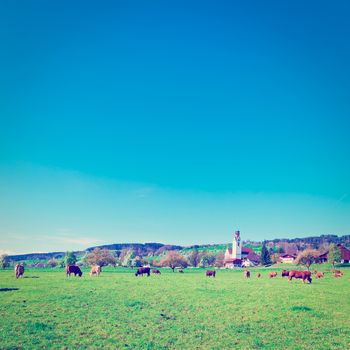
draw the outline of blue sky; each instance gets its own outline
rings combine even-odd
[[[61,3],[3,1],[0,8],[0,250],[10,252],[80,249],[96,243],[157,241],[178,244],[229,242],[236,227],[241,229],[243,240],[314,235],[326,233],[349,234],[350,230],[350,95],[350,26],[348,22],[350,7],[349,2],[303,1],[173,2],[89,2]]]

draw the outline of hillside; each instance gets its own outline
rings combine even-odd
[[[75,251],[74,253],[79,257],[96,248],[103,248],[114,251],[118,254],[123,250],[133,250],[135,254],[144,257],[152,257],[155,259],[163,255],[170,250],[178,250],[185,255],[189,254],[192,250],[196,249],[200,252],[205,250],[214,253],[225,250],[232,243],[211,244],[193,245],[189,246],[171,245],[151,242],[149,243],[118,243],[89,247],[83,251]],[[278,238],[272,240],[268,240],[267,243],[271,249],[276,251],[277,247],[282,247],[286,251],[291,250],[296,252],[305,248],[306,247],[311,247],[317,249],[322,249],[323,246],[330,243],[342,244],[346,247],[350,247],[350,235],[339,236],[335,235],[323,235],[319,236],[313,236],[301,238],[286,239]],[[36,253],[12,255],[9,256],[10,260],[15,261],[27,261],[25,260],[37,261],[48,260],[53,258],[58,259],[62,259],[66,252],[48,252],[46,253]],[[243,247],[251,248],[257,253],[259,253],[261,249],[261,242],[247,241],[248,242],[243,241]]]

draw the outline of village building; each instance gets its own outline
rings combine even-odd
[[[337,246],[340,251],[341,259],[340,263],[349,263],[350,261],[350,250],[340,244],[337,245]],[[329,251],[328,251],[321,253],[319,256],[319,261],[320,263],[324,263],[328,261],[328,255]]]
[[[295,259],[296,259],[296,255],[292,254],[285,253],[287,254],[281,254],[279,257],[280,262],[283,263],[292,263],[290,264],[294,263]]]
[[[233,240],[232,247],[228,247],[225,252],[224,261],[224,267],[229,268],[245,266],[253,266],[259,263],[260,257],[250,248],[246,248],[241,245],[240,231],[236,231]]]

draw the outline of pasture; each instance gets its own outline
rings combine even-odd
[[[79,348],[124,349],[325,349],[349,349],[350,339],[350,271],[345,269],[343,278],[335,278],[329,273],[321,280],[313,279],[313,283],[303,285],[300,280],[294,280],[290,283],[279,275],[276,279],[268,279],[269,269],[252,270],[251,280],[244,280],[242,271],[219,270],[215,279],[205,277],[205,270],[186,269],[184,274],[174,273],[162,268],[162,276],[136,277],[130,269],[104,269],[100,277],[90,277],[86,269],[82,278],[76,277],[66,278],[63,269],[51,270],[26,270],[24,277],[16,280],[13,271],[0,271],[0,349],[75,349]],[[263,275],[260,279],[255,278],[258,271]]]

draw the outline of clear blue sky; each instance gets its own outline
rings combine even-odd
[[[49,2],[45,1],[2,1],[0,9],[0,251],[16,252],[79,249],[95,243],[160,241],[166,243],[184,244],[229,242],[235,229],[240,227],[243,239],[263,239],[335,233],[341,235],[350,233],[350,3],[346,1],[178,1],[174,2],[116,1]]]

